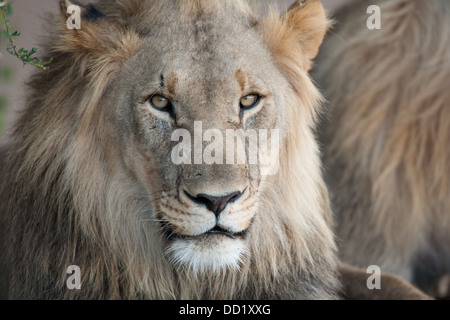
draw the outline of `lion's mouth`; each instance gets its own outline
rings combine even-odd
[[[249,228],[239,232],[235,233],[229,231],[224,229],[219,226],[216,226],[212,229],[202,234],[196,235],[195,236],[189,235],[183,235],[179,234],[172,230],[172,229],[168,223],[165,223],[163,229],[165,234],[168,240],[183,239],[187,240],[190,239],[196,239],[210,237],[220,236],[224,236],[235,240],[239,238],[243,239],[247,235]]]
[[[216,227],[205,233],[205,235],[223,235],[228,237],[234,239],[241,237],[241,238],[245,236],[248,231],[248,229],[246,229],[240,232],[236,233],[232,233],[226,230],[225,230],[218,226],[216,226]]]

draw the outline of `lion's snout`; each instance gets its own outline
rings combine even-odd
[[[224,195],[220,196],[212,195],[203,193],[193,196],[186,191],[184,191],[188,198],[195,203],[200,205],[204,205],[208,210],[212,212],[218,217],[222,213],[229,203],[232,203],[238,200],[242,196],[243,192],[239,191]]]

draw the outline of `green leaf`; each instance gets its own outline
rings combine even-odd
[[[31,50],[27,50],[22,47],[18,48],[15,43],[15,37],[18,37],[22,34],[18,31],[10,31],[11,29],[9,21],[5,16],[13,14],[13,9],[10,3],[5,0],[0,0],[0,25],[4,26],[5,28],[1,34],[2,34],[9,40],[6,49],[8,53],[16,57],[24,63],[27,63],[34,66],[47,70],[48,68],[43,66],[50,63],[54,60],[52,58],[47,62],[42,62],[42,60],[37,57],[32,56],[37,53],[38,49],[33,47]]]

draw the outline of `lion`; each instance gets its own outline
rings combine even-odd
[[[327,168],[326,179],[330,188],[332,207],[336,217],[339,252],[343,261],[359,267],[378,265],[382,271],[395,274],[427,290],[442,277],[444,285],[450,270],[450,152],[448,145],[450,139],[450,115],[448,111],[450,67],[448,52],[450,48],[450,3],[445,0],[421,1],[399,0],[361,1],[345,8],[336,17],[337,23],[333,32],[326,40],[320,52],[314,75],[328,102],[327,108],[328,120],[323,126],[324,163]],[[366,26],[368,6],[376,4],[381,8],[381,30],[369,30]],[[441,297],[446,296],[441,287]]]
[[[318,149],[313,130],[320,107],[321,96],[307,75],[329,23],[319,1],[298,1],[282,16],[274,14],[259,19],[245,1],[194,0],[104,1],[82,8],[81,30],[67,28],[69,2],[63,0],[61,12],[53,25],[46,52],[54,58],[49,71],[37,73],[32,79],[26,107],[17,123],[8,150],[2,192],[2,204],[7,220],[7,258],[10,268],[8,297],[36,299],[337,299],[340,285],[327,191],[322,175]],[[260,164],[174,164],[171,154],[175,144],[170,137],[177,128],[194,134],[194,123],[201,121],[204,130],[255,129],[278,129],[280,133],[279,170],[275,175],[262,176]],[[68,266],[79,266],[81,277],[81,290],[69,290],[66,284]]]
[[[328,193],[322,174],[319,150],[314,131],[323,99],[308,74],[329,24],[319,0],[298,1],[282,15],[274,11],[263,17],[256,16],[246,1],[198,0],[104,1],[81,8],[81,29],[67,29],[69,1],[61,1],[62,9],[55,22],[47,46],[48,55],[54,58],[49,71],[37,73],[31,80],[26,105],[4,154],[4,177],[1,188],[1,211],[6,227],[5,242],[9,298],[44,299],[339,299],[352,294],[340,281],[360,288],[364,295],[364,274],[340,264],[337,258]],[[198,123],[206,130],[220,134],[228,130],[279,130],[279,140],[271,135],[266,142],[279,151],[278,161],[267,166],[260,157],[255,164],[248,161],[224,164],[196,161],[196,151],[188,153],[172,135],[177,132],[186,139],[195,134]],[[401,289],[398,296],[418,299],[425,296],[406,285],[392,283]],[[79,283],[69,281],[72,270],[78,270]],[[208,141],[194,140],[194,145],[209,147]],[[249,151],[250,143],[245,143],[244,151]],[[181,153],[181,163],[173,161]]]

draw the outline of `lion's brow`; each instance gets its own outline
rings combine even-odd
[[[237,80],[241,88],[241,91],[244,92],[246,87],[248,83],[248,77],[246,73],[243,70],[239,69],[238,69],[235,74]]]
[[[160,79],[160,84],[162,88],[167,88],[168,92],[173,95],[175,95],[176,89],[178,82],[178,78],[177,74],[173,71],[172,70],[165,78],[163,74],[161,74]]]

